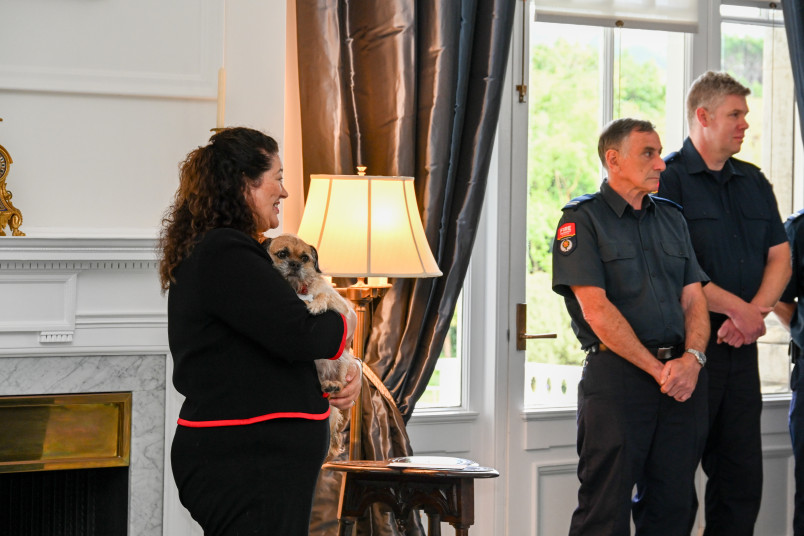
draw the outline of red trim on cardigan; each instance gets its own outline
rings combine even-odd
[[[190,421],[180,418],[177,421],[179,425],[196,428],[248,425],[280,418],[299,418],[313,420],[324,420],[329,417],[331,410],[329,407],[326,412],[321,414],[317,414],[298,412],[280,412],[267,414],[246,419],[217,420],[209,421]]]
[[[338,359],[342,354],[345,348],[346,344],[346,336],[348,331],[348,327],[347,322],[345,317],[342,313],[341,315],[344,327],[342,339],[338,350],[335,356],[328,359],[333,360]]]

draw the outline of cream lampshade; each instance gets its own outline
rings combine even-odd
[[[328,275],[338,277],[432,277],[442,275],[433,256],[423,230],[414,192],[412,177],[399,177],[348,175],[312,175],[303,217],[297,235],[318,249],[321,270]]]

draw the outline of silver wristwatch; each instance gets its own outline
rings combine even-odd
[[[688,348],[684,351],[693,355],[701,366],[704,367],[706,363],[707,359],[704,353],[698,350]]]

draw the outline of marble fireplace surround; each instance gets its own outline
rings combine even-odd
[[[129,472],[129,535],[153,536],[164,534],[175,500],[165,501],[164,496],[175,494],[171,478],[166,471],[165,443],[175,420],[171,413],[167,377],[170,367],[167,344],[165,299],[159,291],[154,240],[135,238],[52,238],[0,237],[0,396],[123,391],[132,391],[131,462]]]

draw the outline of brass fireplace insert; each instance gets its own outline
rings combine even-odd
[[[130,461],[132,392],[30,396],[10,396],[0,397],[0,473],[129,466]]]

